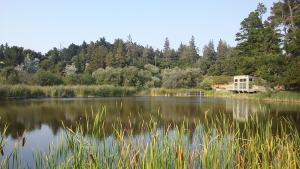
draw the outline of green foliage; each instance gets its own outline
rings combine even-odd
[[[71,85],[90,85],[95,84],[96,81],[95,80],[91,74],[86,73],[84,74],[77,74],[67,75],[64,79],[64,84]]]
[[[199,83],[199,87],[202,89],[207,90],[211,90],[213,85],[220,84],[231,84],[229,83],[233,82],[233,78],[230,76],[220,75],[222,76],[205,76],[201,82]]]
[[[299,14],[300,10],[299,5],[299,1],[297,0],[282,0],[273,4],[272,8],[271,9],[271,14],[270,18],[271,22],[275,27],[283,32],[282,35],[284,38],[284,48],[287,53],[287,55],[294,56],[299,56],[300,54],[300,47],[299,49],[300,43],[300,16]]]
[[[2,69],[1,73],[2,81],[3,84],[16,84],[20,82],[19,77],[19,72],[12,67],[7,67],[3,69]]]
[[[155,50],[150,46],[143,46],[134,42],[130,35],[126,42],[121,39],[117,39],[112,43],[106,41],[104,37],[89,43],[84,42],[80,45],[72,44],[65,48],[58,49],[54,48],[48,51],[45,55],[20,47],[4,45],[0,45],[0,59],[1,83],[10,84],[36,84],[51,85],[62,84],[60,76],[66,76],[64,80],[66,84],[94,84],[94,78],[97,84],[106,84],[118,86],[134,86],[140,89],[165,86],[169,88],[186,87],[192,87],[200,85],[191,73],[185,72],[189,68],[198,68],[202,75],[209,76],[218,76],[222,75],[231,76],[244,74],[256,76],[265,79],[271,87],[279,85],[283,85],[289,90],[294,90],[299,89],[299,81],[298,77],[300,50],[300,14],[299,2],[295,0],[282,0],[273,4],[271,8],[271,14],[267,20],[263,20],[268,9],[260,2],[256,9],[249,14],[241,23],[240,31],[236,35],[236,39],[237,43],[236,47],[230,47],[225,41],[220,40],[216,49],[212,41],[203,47],[203,56],[198,56],[198,49],[195,43],[195,38],[193,35],[187,44],[181,43],[178,49],[172,49],[168,38],[165,39],[163,50]],[[39,80],[35,83],[32,79],[29,73],[38,79],[42,79],[39,72],[48,72],[43,74],[50,77]],[[202,87],[209,88],[209,81],[204,80]],[[180,68],[178,75],[174,70]],[[53,74],[49,76],[49,72]]]
[[[50,72],[44,71],[40,71],[35,74],[35,78],[36,84],[43,86],[46,86],[59,85],[63,84],[63,80],[57,75]]]
[[[195,87],[199,84],[198,83],[202,77],[202,73],[200,69],[193,68],[181,69],[177,67],[173,69],[164,69],[162,72],[162,87],[167,88],[182,88]]]
[[[212,88],[213,83],[213,79],[210,77],[204,77],[204,79],[199,83],[199,87],[202,89],[207,90],[211,90]]]
[[[281,82],[283,82],[282,84],[287,86],[285,87],[295,90],[299,90],[300,88],[300,56],[296,58],[293,58],[289,59],[291,63],[292,64],[288,64],[286,69],[283,73],[283,77]]]
[[[122,68],[116,68],[108,67],[105,69],[101,68],[94,72],[92,76],[96,79],[96,84],[103,85],[103,84],[107,84],[117,86],[130,86],[139,88],[143,88],[154,87],[160,84],[160,79],[156,76],[158,73],[158,71],[156,67],[151,65],[146,65],[145,67],[150,70],[139,69],[136,67],[131,66]]]
[[[17,85],[1,85],[0,88],[0,99],[19,98],[34,98],[57,97],[97,97],[120,96],[129,96],[135,94],[136,92],[135,88],[129,87],[117,87],[109,85],[96,86],[92,85],[86,86],[87,85],[71,86],[39,86]]]
[[[102,85],[104,84],[108,84],[117,86],[121,86],[123,82],[122,75],[122,70],[121,68],[117,68],[107,67],[106,69],[102,69],[102,68],[99,69],[94,72],[93,72],[92,76],[96,79],[96,84]]]

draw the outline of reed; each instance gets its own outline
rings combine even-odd
[[[64,86],[38,86],[18,85],[0,85],[0,99],[4,99],[27,98],[34,98],[57,97],[97,97],[120,96],[129,96],[135,94],[136,91],[135,88],[129,87],[119,87],[107,85],[100,86],[96,85],[92,85]]]
[[[139,92],[139,95],[157,96],[188,96],[189,93],[194,92],[198,92],[202,91],[201,89],[193,88],[186,89],[188,88],[174,89],[158,88],[152,88],[142,91]]]
[[[251,117],[247,123],[241,123],[229,121],[221,115],[214,119],[208,120],[205,122],[196,122],[192,124],[184,122],[180,125],[170,125],[166,127],[158,127],[157,122],[153,119],[148,123],[144,123],[140,127],[144,134],[135,136],[132,128],[124,128],[121,123],[113,126],[114,130],[112,137],[102,137],[105,133],[103,126],[105,119],[106,110],[104,107],[103,110],[95,115],[94,120],[78,125],[73,129],[64,126],[64,132],[60,137],[58,143],[50,145],[48,153],[38,152],[34,154],[35,158],[35,168],[140,168],[187,168],[296,168],[300,168],[300,140],[299,133],[288,120],[282,119],[274,131],[274,125],[271,119],[258,118],[257,116]],[[190,130],[191,126],[195,130]],[[19,158],[16,153],[15,158]],[[6,167],[5,162],[2,167]]]

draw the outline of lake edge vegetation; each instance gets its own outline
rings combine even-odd
[[[298,168],[300,165],[300,137],[298,131],[285,119],[281,119],[280,123],[274,126],[272,119],[255,116],[251,116],[247,123],[231,122],[221,117],[205,121],[207,122],[191,124],[184,122],[180,125],[170,125],[164,128],[158,128],[154,118],[148,123],[144,123],[139,127],[147,133],[135,138],[131,126],[123,126],[119,123],[119,127],[113,126],[114,131],[111,136],[112,140],[107,139],[101,140],[105,134],[103,130],[103,124],[106,112],[104,106],[102,112],[96,113],[93,121],[79,124],[72,129],[64,126],[63,133],[55,144],[50,145],[48,153],[34,152],[34,167],[40,168],[121,168],[125,166],[129,168],[249,168],[270,168],[270,166],[277,168]],[[26,142],[21,141],[15,144],[12,152],[3,152],[3,159],[0,164],[1,167],[22,167],[27,165],[22,162],[22,157],[19,153]],[[2,148],[6,140],[0,142]],[[192,132],[189,127],[193,128]]]
[[[6,85],[0,85],[0,100],[11,99],[16,99],[39,98],[59,98],[82,97],[102,97],[125,96],[131,96],[136,93],[136,89],[133,87],[125,87],[106,85],[89,85],[67,86],[63,85],[59,86],[38,86],[18,85],[14,85],[10,86]]]

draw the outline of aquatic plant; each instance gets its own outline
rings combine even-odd
[[[136,91],[136,89],[131,87],[121,87],[106,85],[101,85],[103,86],[97,85],[93,85],[63,86],[38,86],[18,85],[0,85],[0,99],[19,98],[33,98],[56,97],[97,97],[120,96],[126,96],[133,95]]]
[[[165,127],[158,127],[157,122],[154,118],[149,122],[143,123],[139,126],[144,134],[134,135],[132,125],[124,126],[120,123],[111,126],[114,131],[112,135],[105,136],[104,126],[106,111],[104,106],[101,112],[94,114],[93,120],[83,123],[79,123],[74,127],[67,127],[63,124],[63,133],[60,137],[57,143],[50,144],[48,152],[38,152],[34,153],[34,168],[300,168],[300,140],[299,133],[289,121],[285,119],[281,119],[279,123],[274,124],[272,119],[268,119],[255,116],[251,117],[247,123],[232,122],[221,115],[213,119],[208,119],[204,122],[189,123],[185,121],[178,125],[171,124]],[[21,158],[15,150],[11,157],[7,157],[6,161],[13,160],[19,166],[23,164],[20,161]],[[7,167],[8,162],[1,163],[2,167]]]

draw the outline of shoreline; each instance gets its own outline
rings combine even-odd
[[[273,91],[261,93],[255,93],[251,94],[247,93],[242,93],[238,94],[230,92],[206,90],[196,89],[170,89],[157,88],[153,89],[149,89],[149,90],[145,92],[139,93],[140,96],[190,96],[186,93],[190,92],[201,91],[203,92],[205,97],[229,98],[236,99],[260,100],[262,101],[273,102],[281,102],[285,103],[288,102],[300,104],[300,92],[292,91]]]
[[[261,93],[255,93],[251,94],[247,93],[242,93],[236,94],[231,92],[223,91],[218,91],[195,89],[175,89],[155,88],[140,90],[138,90],[132,87],[121,87],[117,86],[103,85],[99,86],[95,85],[87,86],[89,85],[63,86],[40,86],[18,85],[2,85],[0,88],[0,100],[12,100],[35,99],[65,98],[89,98],[112,97],[141,96],[171,96],[184,97],[194,96],[189,94],[196,92],[201,92],[202,96],[208,97],[227,98],[238,99],[259,100],[269,102],[278,102],[287,103],[287,102],[300,104],[300,92],[292,91],[272,91]]]

